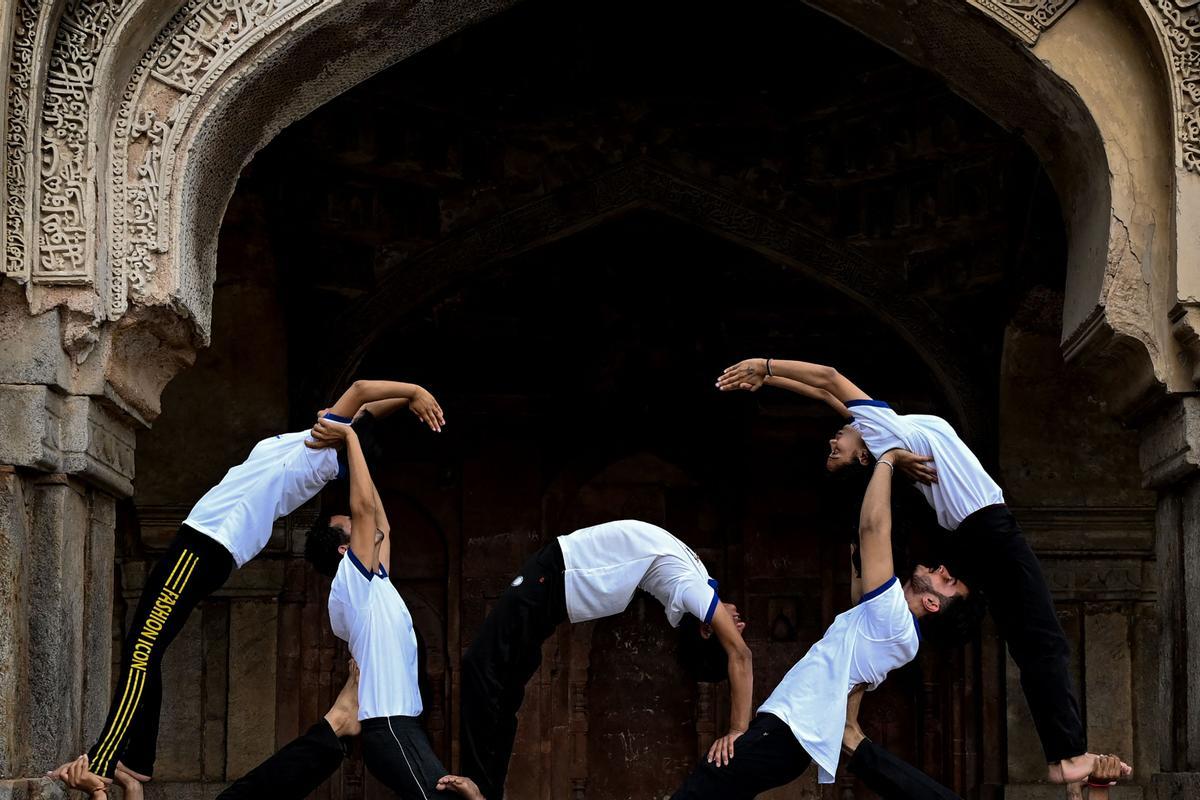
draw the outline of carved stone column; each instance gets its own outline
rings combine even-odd
[[[1159,610],[1162,639],[1159,678],[1160,729],[1156,737],[1158,754],[1157,772],[1152,781],[1157,800],[1178,800],[1200,796],[1200,586],[1200,397],[1183,397],[1142,430],[1140,460],[1147,484],[1160,492],[1155,526],[1159,583]]]

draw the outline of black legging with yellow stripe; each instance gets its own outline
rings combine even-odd
[[[130,770],[145,775],[153,775],[161,700],[161,665],[163,654],[197,605],[223,585],[231,573],[234,562],[228,550],[211,538],[186,526],[181,527],[165,554],[150,572],[126,636],[121,662],[121,671],[107,719],[95,745],[89,751],[90,770],[99,775],[111,778],[119,760]]]

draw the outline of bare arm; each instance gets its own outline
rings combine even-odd
[[[377,535],[377,495],[357,434],[346,425],[346,453],[350,476],[351,550],[361,563],[373,573],[377,571],[379,553],[382,535]]]
[[[385,507],[373,482],[371,487],[373,492],[375,505],[375,515],[374,520],[377,531],[382,534],[382,540],[379,545],[378,552],[378,560],[386,572],[390,573],[391,569],[390,562],[390,525],[386,514]]]
[[[727,653],[731,700],[731,711],[730,726],[733,731],[742,732],[748,729],[751,719],[751,710],[753,682],[752,654],[737,628],[736,622],[724,605],[717,603],[711,622],[714,633]]]
[[[776,386],[824,403],[843,419],[848,418],[852,415],[845,405],[830,392],[789,378],[784,378],[777,375],[764,377],[764,384],[770,386]]]
[[[409,406],[411,401],[407,398],[393,398],[395,399],[380,400],[366,403],[362,405],[356,417],[360,415],[364,412],[368,412],[377,419],[382,419],[392,414],[399,409]]]
[[[832,367],[808,362],[770,359],[770,375],[792,380],[816,389],[826,391],[843,403],[854,400],[871,399],[867,394]],[[717,387],[723,391],[742,389],[756,391],[768,376],[767,358],[754,358],[744,360],[726,369],[718,379]]]
[[[391,381],[361,380],[354,382],[328,411],[340,417],[353,418],[365,404],[389,400],[407,400],[412,411],[434,430],[438,432],[445,423],[444,414],[434,398],[427,390],[415,384]]]
[[[861,506],[859,530],[859,544],[862,567],[862,588],[868,592],[875,590],[894,576],[891,536],[892,527],[891,490],[893,467],[891,453],[884,455],[876,465]]]

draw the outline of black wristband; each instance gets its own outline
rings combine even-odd
[[[768,377],[774,377],[771,369],[771,358],[766,358],[766,372]]]

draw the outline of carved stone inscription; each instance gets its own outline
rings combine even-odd
[[[1171,64],[1179,81],[1178,116],[1177,124],[1179,137],[1183,150],[1183,164],[1187,170],[1200,174],[1200,0],[1157,0],[1158,8],[1162,14],[1165,32],[1169,43]]]
[[[27,277],[26,254],[26,218],[28,210],[26,199],[27,184],[26,159],[29,143],[29,120],[32,72],[35,59],[35,39],[39,6],[39,0],[19,0],[15,9],[12,48],[6,97],[8,113],[4,145],[5,185],[8,202],[5,214],[5,251],[2,268],[6,276],[21,278]]]
[[[108,32],[126,4],[126,0],[72,0],[65,9],[57,30],[54,47],[48,66],[42,112],[40,151],[41,163],[41,192],[37,218],[38,255],[33,267],[33,280],[60,283],[78,283],[91,281],[93,254],[89,246],[91,240],[89,223],[94,202],[88,179],[89,121],[96,62]]]

